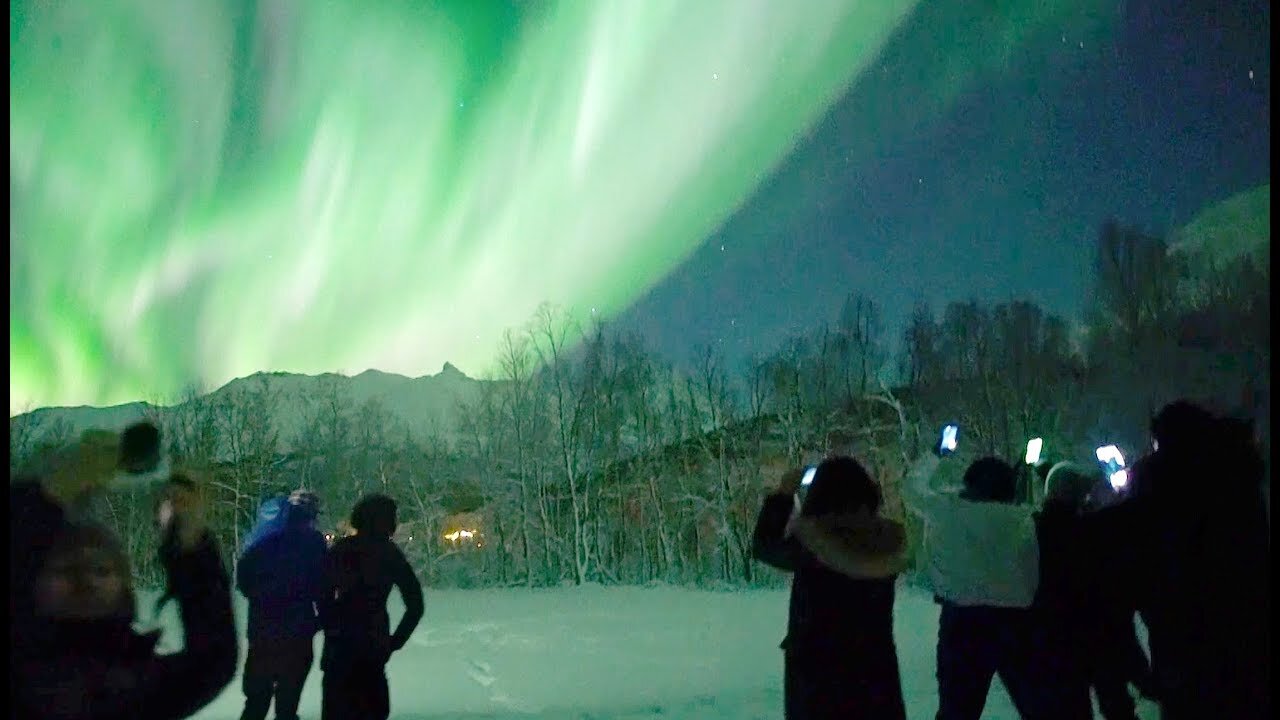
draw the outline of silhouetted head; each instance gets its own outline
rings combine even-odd
[[[1151,419],[1150,432],[1158,450],[1165,450],[1179,453],[1208,442],[1214,423],[1213,415],[1203,408],[1186,400],[1178,400],[1165,406]]]
[[[984,457],[971,464],[965,472],[963,480],[964,487],[961,494],[964,499],[981,502],[1013,503],[1016,496],[1016,472],[1007,462],[995,457]]]
[[[1061,502],[1079,510],[1084,504],[1086,499],[1097,484],[1100,474],[1078,464],[1067,462],[1059,462],[1047,474],[1045,482],[1045,502]]]
[[[802,512],[806,516],[852,513],[862,509],[874,513],[878,511],[882,501],[880,488],[858,461],[851,457],[839,456],[824,460],[817,468],[814,478],[805,495]]]
[[[397,506],[391,498],[380,494],[373,494],[361,498],[354,506],[351,517],[351,526],[361,535],[367,535],[390,538],[395,532],[397,525]]]
[[[288,498],[288,505],[286,518],[287,524],[294,526],[305,526],[313,524],[318,516],[319,506],[319,498],[315,493],[302,489],[294,491]]]
[[[87,523],[66,525],[50,549],[35,579],[33,590],[36,615],[55,620],[131,620],[134,613],[134,601],[128,557],[113,534],[99,526]]]
[[[120,437],[120,453],[119,466],[127,472],[138,474],[152,471],[159,465],[161,458],[161,439],[159,429],[151,422],[143,421],[127,427]]]

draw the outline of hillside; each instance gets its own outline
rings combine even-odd
[[[417,437],[432,433],[451,435],[457,425],[459,403],[472,401],[478,397],[484,381],[470,378],[447,362],[439,374],[414,378],[371,370],[352,377],[331,374],[315,376],[285,373],[261,373],[235,380],[195,401],[215,406],[250,389],[256,390],[262,381],[277,398],[274,418],[283,448],[287,450],[305,422],[308,406],[330,390],[328,383],[336,382],[338,392],[348,400],[353,411],[374,399],[398,421],[403,422]],[[187,402],[167,407],[135,402],[104,408],[82,406],[42,408],[11,418],[11,434],[33,434],[38,438],[50,432],[74,435],[91,428],[119,430],[144,417],[182,412]]]

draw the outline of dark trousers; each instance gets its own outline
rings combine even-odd
[[[863,658],[849,657],[840,653],[802,648],[786,650],[784,662],[784,720],[847,720],[851,718],[865,718],[877,720],[907,720],[901,687],[896,651],[891,642],[880,651]]]
[[[937,651],[937,675],[939,690],[938,720],[980,720],[993,676],[998,674],[1021,717],[1032,720],[1048,717],[1046,693],[1038,685],[1035,671],[1034,630],[1029,610],[983,607],[961,607],[942,601]]]
[[[301,694],[314,659],[312,637],[292,639],[254,642],[250,644],[243,676],[243,690],[246,700],[241,720],[262,720],[266,717],[274,695],[275,703],[275,716],[277,720],[298,720],[297,710]]]
[[[390,713],[389,688],[385,672],[385,665],[349,663],[336,664],[325,669],[322,686],[322,720],[387,720]]]

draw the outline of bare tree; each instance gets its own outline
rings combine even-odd
[[[837,341],[846,403],[851,403],[868,392],[881,359],[881,332],[880,309],[876,303],[863,294],[854,293],[847,297],[841,309],[838,326]]]
[[[273,417],[273,411],[279,395],[271,386],[267,376],[261,374],[249,382],[224,388],[212,407],[224,454],[218,459],[227,464],[227,471],[213,481],[223,496],[218,500],[229,510],[230,536],[237,555],[241,544],[241,528],[249,525],[252,520],[257,498],[265,494],[274,484],[273,474],[278,446],[278,436]]]
[[[574,386],[571,361],[568,356],[568,346],[582,334],[577,323],[565,313],[545,304],[538,311],[530,331],[530,340],[543,368],[544,382],[548,388],[552,422],[556,435],[556,447],[560,463],[559,472],[569,490],[572,522],[572,550],[574,581],[580,585],[590,576],[590,554],[586,532],[589,508],[586,490],[581,484],[585,478],[582,465],[583,450],[581,432],[583,397]]]

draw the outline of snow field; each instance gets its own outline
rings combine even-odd
[[[402,720],[641,720],[760,720],[782,718],[782,652],[777,648],[785,630],[787,599],[785,590],[720,592],[668,587],[587,587],[546,589],[426,590],[426,614],[410,642],[388,665],[393,717]],[[938,609],[926,593],[900,584],[894,626],[909,718],[924,720],[936,712],[934,665]],[[241,712],[243,698],[238,676],[222,695],[195,717],[204,720],[236,720]],[[316,638],[317,664],[304,689],[300,711],[303,718],[319,718],[321,638]],[[997,678],[993,685],[983,717],[998,720],[1018,718]],[[160,618],[168,648],[180,643],[176,612],[170,609]],[[398,595],[392,594],[392,626],[401,612]],[[237,615],[243,629],[245,603],[238,597]],[[1143,706],[1142,718],[1155,718],[1154,708]]]

